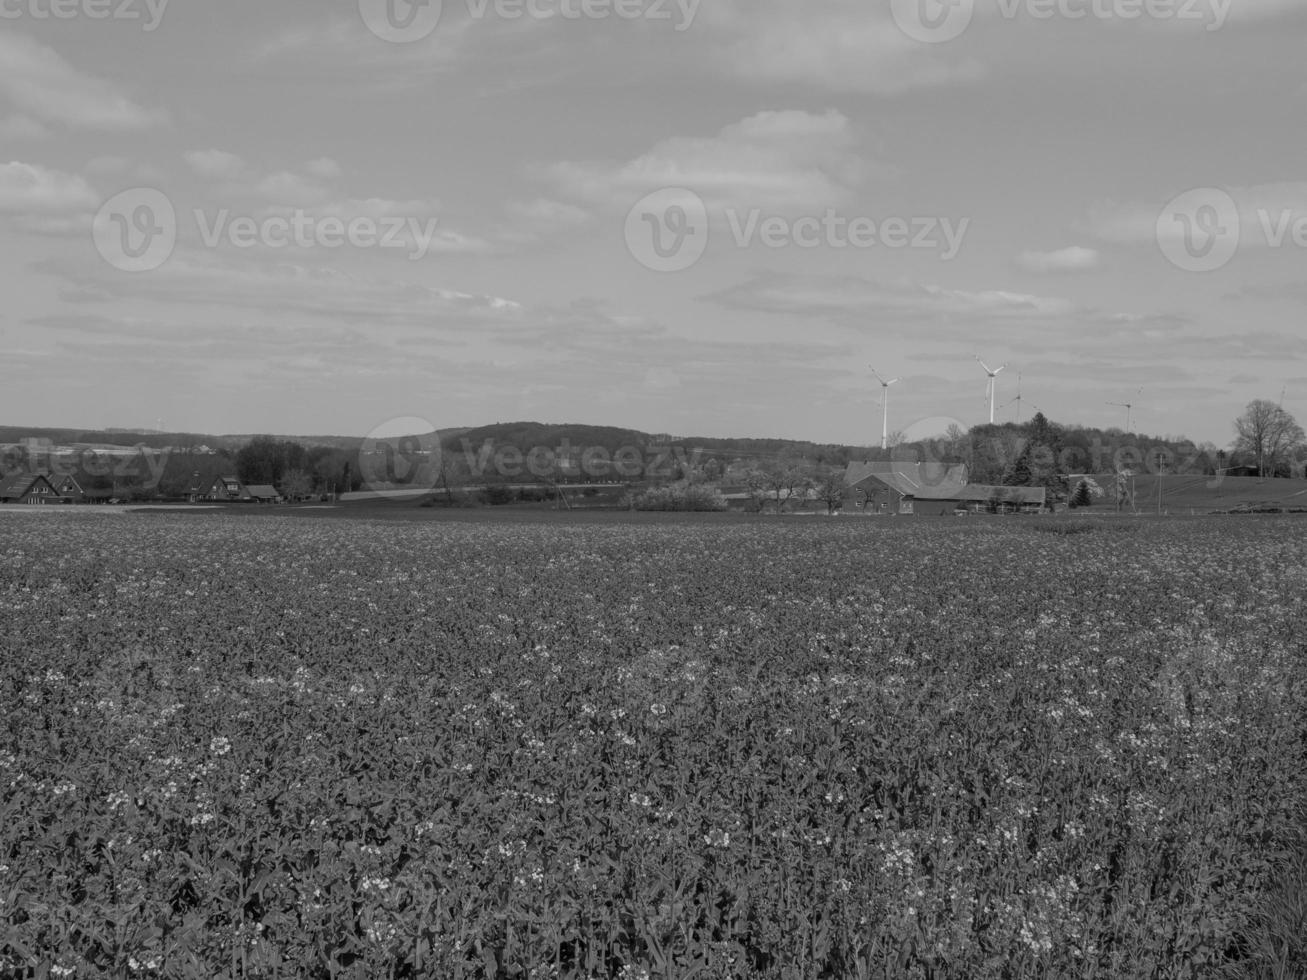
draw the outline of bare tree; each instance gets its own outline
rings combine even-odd
[[[802,460],[781,458],[760,469],[764,488],[775,498],[776,512],[781,513],[786,503],[804,495],[811,485],[811,477],[809,469]]]
[[[745,471],[742,481],[756,508],[761,512],[767,496],[769,479],[768,475],[763,469],[756,467],[751,467]]]
[[[816,488],[819,499],[827,506],[829,515],[834,513],[842,506],[846,493],[845,470],[837,468],[832,468],[821,474],[816,483]]]
[[[1233,448],[1256,458],[1259,476],[1273,475],[1278,464],[1284,462],[1307,446],[1307,436],[1291,414],[1273,401],[1260,398],[1249,403],[1244,412],[1234,423],[1237,437]]]
[[[297,468],[288,471],[282,478],[282,493],[289,500],[296,501],[306,498],[313,492],[313,479],[309,472],[301,468]]]

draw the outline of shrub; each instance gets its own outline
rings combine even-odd
[[[630,496],[628,501],[633,510],[647,511],[712,512],[726,510],[726,501],[716,486],[679,483],[671,485],[652,487]]]

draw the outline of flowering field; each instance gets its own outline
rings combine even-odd
[[[1290,922],[1304,891],[1292,868],[1307,799],[1307,534],[1293,519],[1059,524],[1041,520],[647,522],[606,526],[123,515],[92,520],[0,514],[0,973],[6,976],[584,978],[1203,977],[1302,964],[1301,935]]]

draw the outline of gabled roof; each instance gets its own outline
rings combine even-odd
[[[962,489],[961,494],[957,499],[970,502],[984,502],[994,499],[1000,502],[1018,504],[1046,504],[1046,487],[1006,486],[968,485]]]
[[[848,464],[845,475],[845,485],[851,487],[861,485],[870,479],[905,496],[912,496],[918,499],[960,499],[958,495],[967,485],[967,467],[963,464],[948,464],[940,462],[877,461]]]
[[[270,499],[280,497],[280,493],[273,487],[269,485],[250,485],[245,487],[246,492],[252,497],[260,499]]]
[[[54,491],[54,486],[44,474],[29,474],[15,474],[0,483],[0,498],[9,499],[22,497],[29,493],[38,482],[44,481]]]

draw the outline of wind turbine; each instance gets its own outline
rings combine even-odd
[[[998,374],[1007,367],[1006,363],[995,369],[991,369],[977,354],[975,358],[988,374],[987,396],[989,404],[989,423],[993,426],[995,419],[995,407],[996,379]]]
[[[1131,430],[1132,411],[1134,406],[1134,402],[1124,402],[1120,403],[1110,402],[1107,404],[1117,407],[1123,407],[1126,411],[1126,426],[1125,430],[1128,434]],[[1134,398],[1141,394],[1143,389],[1141,386],[1135,393]]]
[[[1018,389],[1016,397],[1004,405],[1005,408],[1015,404],[1017,405],[1016,419],[1016,423],[1020,424],[1021,420],[1022,406],[1022,375],[1019,373],[1018,382]]]
[[[872,368],[872,374],[882,386],[883,390],[882,402],[883,406],[883,423],[882,442],[881,446],[882,452],[888,448],[888,414],[889,388],[894,384],[899,382],[902,378],[895,378],[887,381]]]

